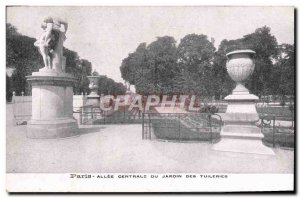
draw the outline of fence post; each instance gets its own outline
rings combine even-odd
[[[106,124],[106,112],[108,111],[104,110],[103,113],[104,116],[103,119],[104,124]]]
[[[83,122],[82,120],[83,118],[83,107],[79,107],[81,108],[80,111],[80,123],[82,126]]]
[[[15,108],[16,103],[15,99],[16,95],[16,93],[17,92],[13,91],[13,95],[12,98],[13,96],[12,101],[13,105],[12,103],[13,107],[13,113],[14,121],[13,121],[16,126],[16,109],[15,111],[16,106]]]
[[[16,92],[14,91],[13,90],[12,102],[15,103]]]
[[[149,134],[149,138],[151,141],[151,129],[152,125],[151,127],[152,121],[151,123],[151,118],[150,114],[148,114],[148,118],[149,124],[148,122],[149,131],[148,129]]]
[[[21,110],[22,114],[23,116],[25,112],[25,108],[24,97],[24,91],[21,92],[22,101],[21,106],[19,110],[20,112]]]
[[[273,142],[273,147],[275,147],[275,116],[273,116],[273,138],[272,136]]]
[[[213,140],[212,135],[212,129],[211,118],[211,114],[208,115],[209,121],[210,135],[210,143],[214,142],[213,141],[212,138]]]
[[[144,113],[142,113],[142,139],[144,139]]]
[[[179,141],[181,141],[181,117],[179,113],[178,116],[179,120],[178,118],[179,122],[179,128],[178,126],[179,132]]]
[[[292,126],[294,129],[294,111],[292,111]]]
[[[125,113],[126,107],[124,105],[123,118],[123,123],[125,123]]]

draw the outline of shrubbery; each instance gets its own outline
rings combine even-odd
[[[200,109],[200,113],[218,113],[219,110],[216,106],[212,105],[206,105]]]

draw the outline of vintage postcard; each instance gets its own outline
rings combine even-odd
[[[112,7],[94,6],[17,6],[6,6],[6,188],[8,192],[177,192],[191,193],[206,192],[272,192],[277,191],[294,192],[295,172],[295,52],[295,8],[286,6],[245,7],[241,6],[182,6],[142,7],[118,6]]]

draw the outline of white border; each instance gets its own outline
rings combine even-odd
[[[107,192],[225,192],[241,192],[248,191],[252,192],[267,191],[276,191],[293,190],[293,174],[222,174],[218,173],[202,174],[197,173],[181,174],[171,174],[174,175],[181,175],[181,178],[164,178],[162,174],[119,174],[109,174],[115,178],[102,178],[108,174],[88,174],[86,175],[91,175],[91,178],[70,178],[70,174],[7,174],[7,189],[11,192],[29,192],[33,191],[40,192]],[[136,176],[145,177],[147,178],[124,179],[125,175],[130,176]],[[214,175],[224,176],[221,178],[208,178]],[[157,175],[159,178],[151,178],[151,175]],[[97,178],[98,175],[102,176],[101,178]]]
[[[299,1],[291,0],[250,0],[246,1],[236,0],[228,0],[224,1],[218,0],[202,0],[204,1],[196,0],[174,0],[170,1],[166,0],[153,0],[149,1],[133,0],[104,0],[100,1],[92,0],[54,0],[48,1],[34,0],[28,1],[30,2],[19,0],[2,0],[0,3],[0,17],[2,28],[0,28],[1,37],[0,41],[1,45],[0,54],[0,59],[2,63],[2,67],[0,67],[1,73],[3,77],[0,89],[0,97],[4,108],[6,104],[5,99],[5,80],[4,76],[5,72],[5,52],[5,31],[5,5],[39,5],[43,6],[50,5],[79,5],[85,5],[83,6],[92,5],[108,5],[112,6],[123,5],[130,6],[134,5],[135,6],[150,5],[155,6],[168,5],[177,6],[208,5],[225,6],[223,5],[232,6],[295,6],[299,9]],[[0,180],[1,190],[1,197],[7,197],[8,195],[5,190],[6,189],[5,180],[5,160],[6,162],[5,155],[6,152],[5,147],[5,126],[6,120],[5,115],[6,115],[4,110],[0,112],[0,117],[2,121],[1,124],[0,142],[2,154],[2,163],[0,163],[1,171],[3,175]],[[279,177],[274,182],[282,181]],[[299,86],[297,82],[297,90],[299,94]],[[299,25],[299,20],[297,20],[297,28]],[[298,51],[297,55],[299,55],[299,49]],[[299,76],[299,73],[296,74]]]

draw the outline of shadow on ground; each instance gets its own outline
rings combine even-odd
[[[87,134],[100,132],[106,128],[107,127],[91,127],[85,128],[86,127],[82,128],[79,128],[79,135],[83,135]]]

